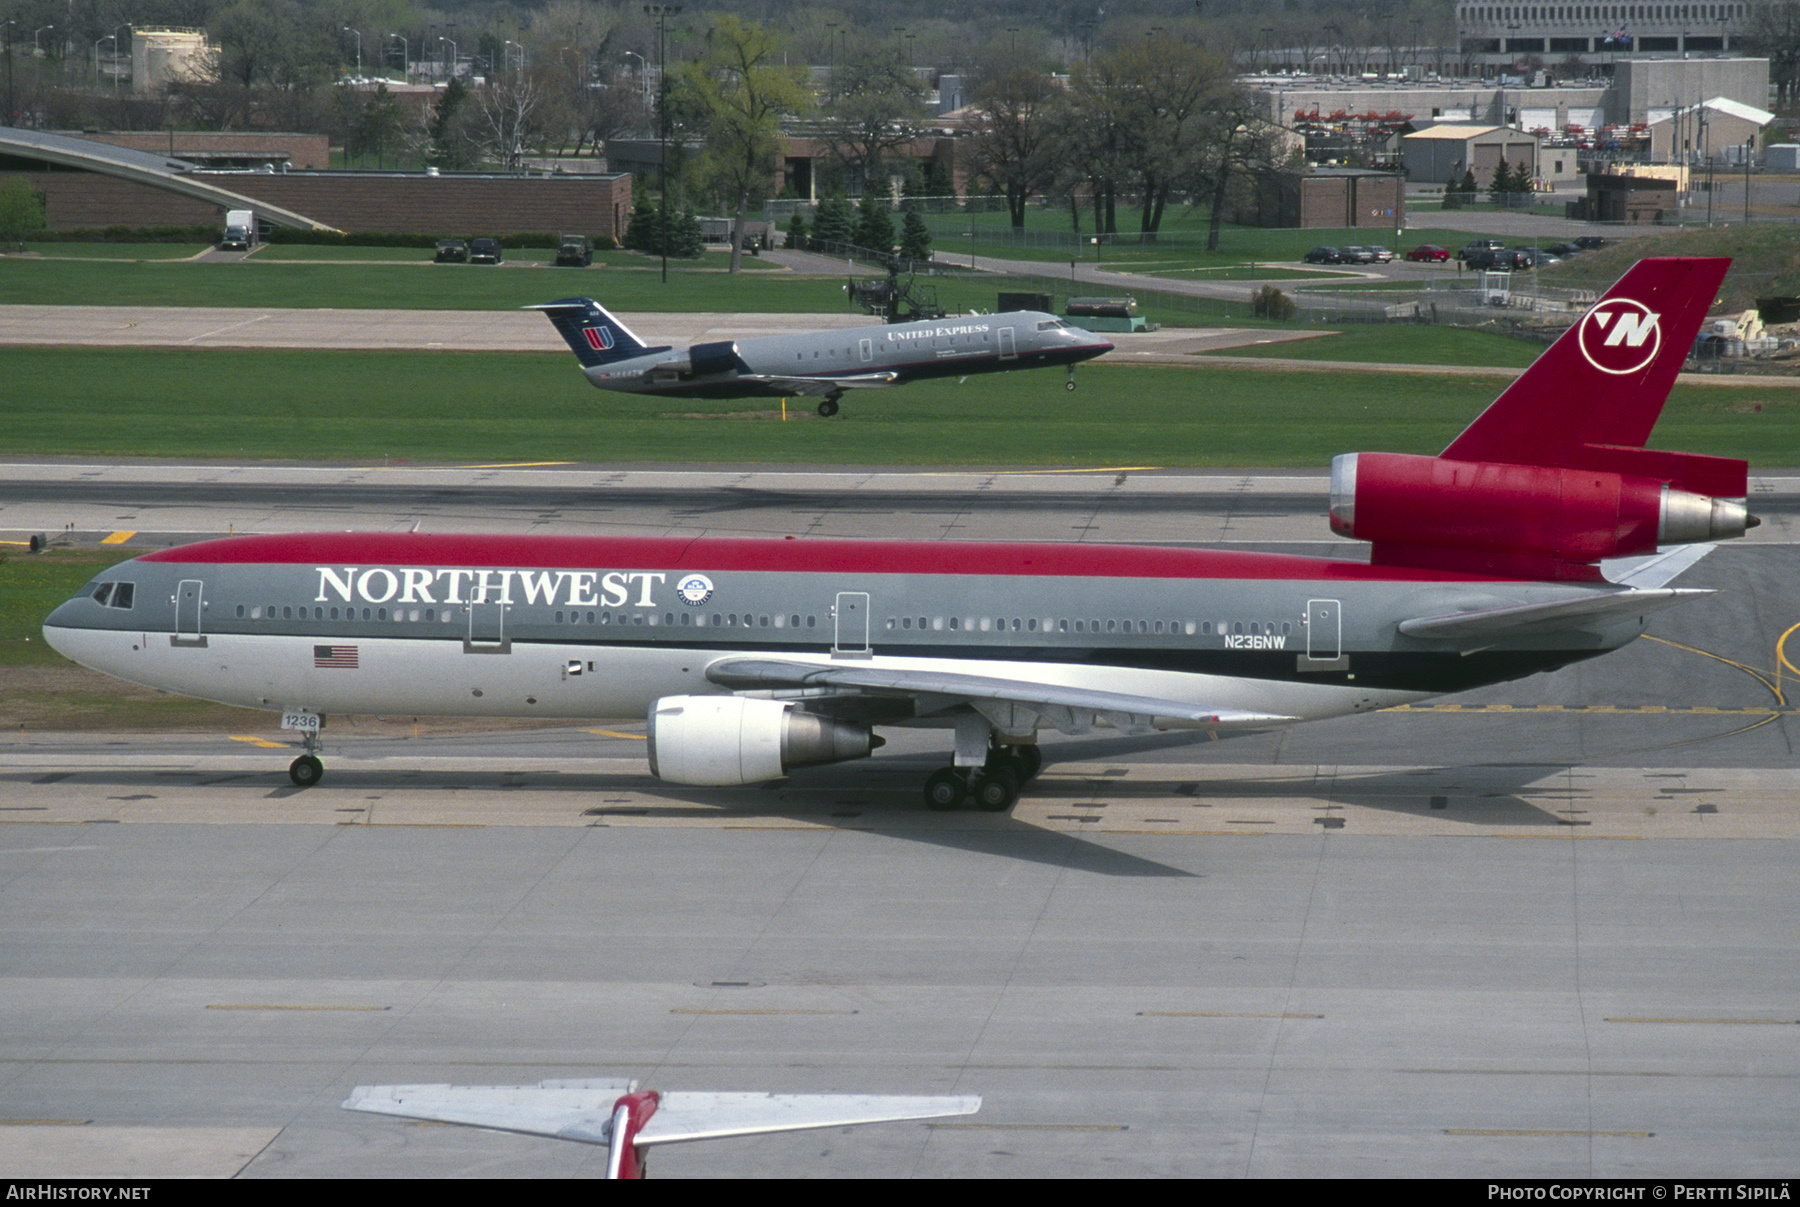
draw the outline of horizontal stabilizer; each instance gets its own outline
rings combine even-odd
[[[648,1146],[708,1139],[973,1114],[979,1110],[982,1099],[977,1096],[932,1096],[673,1091],[662,1093],[659,1109],[636,1137],[637,1145]]]
[[[613,1109],[618,1099],[635,1088],[635,1081],[599,1079],[588,1081],[551,1081],[529,1086],[460,1086],[436,1084],[355,1087],[342,1109],[462,1125],[604,1145],[609,1142]]]
[[[357,1087],[342,1105],[345,1109],[604,1145],[610,1144],[615,1104],[637,1084],[628,1080],[552,1081],[527,1086],[460,1086],[437,1084]],[[980,1109],[980,1097],[834,1094],[775,1094],[752,1092],[665,1092],[649,1122],[631,1138],[636,1147],[739,1136],[971,1114]]]
[[[710,682],[734,689],[833,687],[890,695],[935,696],[1015,704],[1033,708],[1074,709],[1087,712],[1166,719],[1196,724],[1250,727],[1290,723],[1297,717],[1201,706],[1183,702],[1037,681],[1015,680],[945,671],[870,666],[818,665],[769,659],[729,658],[709,665],[705,673]]]
[[[1442,640],[1498,638],[1534,632],[1580,628],[1589,622],[1610,623],[1651,612],[1713,592],[1707,590],[1662,589],[1632,590],[1609,593],[1589,593],[1561,600],[1408,619],[1399,623],[1399,632],[1412,637]]]
[[[1604,579],[1619,585],[1639,589],[1663,587],[1717,548],[1711,544],[1678,545],[1645,556],[1602,560],[1599,566]]]

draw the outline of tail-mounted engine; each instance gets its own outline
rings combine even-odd
[[[1691,455],[1614,449],[1604,458],[1651,473],[1472,461],[1386,453],[1343,454],[1333,461],[1329,522],[1337,534],[1372,542],[1374,563],[1561,579],[1591,578],[1600,559],[1651,553],[1660,545],[1710,541],[1738,536],[1758,522],[1745,511],[1745,463]],[[1687,480],[1736,491],[1737,497],[1717,497],[1679,488]]]
[[[881,742],[868,727],[797,710],[792,702],[722,695],[666,697],[655,702],[648,713],[648,751],[651,773],[666,781],[692,785],[718,786],[752,784],[781,778],[792,767],[840,762],[869,756]]]

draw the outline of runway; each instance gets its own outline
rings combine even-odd
[[[397,719],[332,725],[323,784],[303,793],[288,785],[280,733],[7,733],[0,787],[4,1042],[0,1167],[19,1177],[592,1176],[604,1155],[579,1145],[352,1115],[336,1105],[356,1083],[522,1084],[553,1077],[636,1076],[659,1088],[983,1094],[972,1119],[678,1146],[655,1155],[652,1176],[1784,1177],[1796,1151],[1796,841],[1792,477],[1757,479],[1764,527],[1705,559],[1680,584],[1719,587],[1719,595],[1659,614],[1648,640],[1567,670],[1420,706],[1211,745],[1117,738],[1057,741],[1049,769],[1010,815],[930,815],[916,803],[922,772],[942,761],[942,735],[900,732],[878,757],[740,791],[673,788],[647,775],[640,718],[598,718],[588,727],[445,733]],[[1344,552],[1325,532],[1319,474],[1174,474],[1108,465],[1084,474],[691,473],[618,467],[272,467],[17,463],[0,471],[0,536],[42,531],[142,547],[226,532],[307,528],[735,533],[1192,542]]]

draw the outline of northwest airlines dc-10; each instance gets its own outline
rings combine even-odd
[[[319,780],[318,731],[327,712],[598,718],[647,715],[650,769],[663,780],[688,785],[755,784],[796,768],[870,756],[885,726],[937,726],[953,732],[954,757],[923,784],[930,807],[1006,809],[1041,766],[1040,732],[1187,730],[1213,737],[1368,711],[1557,668],[1622,647],[1643,632],[1648,613],[1703,593],[1666,586],[1716,541],[1747,529],[1745,461],[1643,448],[1729,261],[1685,258],[1642,260],[1437,457],[1360,452],[1335,459],[1328,516],[1334,532],[1371,544],[1368,562],[1182,548],[1012,543],[318,533],[221,539],[148,554],[103,573],[46,620],[46,639],[72,660],[134,682],[230,704],[279,711],[307,744],[289,774],[302,787]]]
[[[1112,350],[1114,345],[1052,314],[1023,311],[694,344],[684,351],[646,345],[622,322],[590,298],[572,298],[528,308],[543,311],[574,352],[589,382],[602,390],[683,398],[716,399],[759,397],[821,396],[817,411],[824,417],[836,414],[841,396],[848,390],[878,388],[919,380],[1063,365],[1069,367],[1068,388],[1074,389],[1074,365]]]

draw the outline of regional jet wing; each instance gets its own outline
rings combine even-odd
[[[1579,628],[1588,622],[1608,623],[1668,607],[1692,598],[1714,593],[1709,590],[1664,588],[1648,590],[1629,590],[1600,594],[1591,593],[1559,600],[1411,618],[1398,622],[1399,631],[1408,636],[1438,640],[1505,637],[1530,632]]]
[[[341,1106],[352,1110],[604,1145],[611,1144],[615,1113],[621,1098],[637,1089],[635,1080],[555,1080],[527,1086],[457,1086],[440,1084],[357,1087]],[[972,1114],[982,1106],[979,1095],[935,1096],[676,1091],[659,1093],[653,1115],[630,1139],[638,1147],[740,1136]]]
[[[1200,706],[1185,702],[1030,680],[1016,680],[946,671],[887,667],[822,665],[753,658],[727,658],[709,665],[705,673],[710,682],[736,690],[783,688],[840,688],[882,695],[942,698],[946,704],[964,702],[980,705],[1019,706],[1036,712],[1064,732],[1076,732],[1089,727],[1076,714],[1099,714],[1115,722],[1128,720],[1126,727],[1139,728],[1158,718],[1191,724],[1248,727],[1281,724],[1297,720],[1291,716]]]
[[[896,383],[899,375],[893,371],[846,376],[822,377],[755,374],[740,374],[735,380],[741,382],[754,383],[795,395],[804,396],[812,395],[823,396],[849,389],[867,389],[885,387]]]

